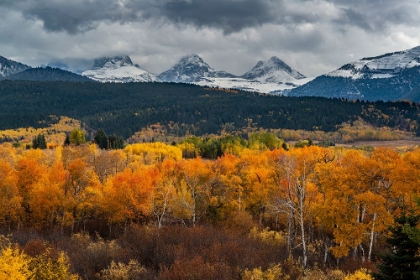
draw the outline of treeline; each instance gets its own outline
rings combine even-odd
[[[229,126],[229,133],[251,127],[267,129],[319,130],[326,132],[337,131],[340,125],[354,122],[360,118],[367,123],[375,127],[388,127],[419,134],[419,105],[408,102],[372,102],[306,97],[297,98],[265,95],[246,92],[233,93],[209,90],[194,85],[163,83],[138,83],[114,84],[56,82],[0,81],[0,129],[6,129],[32,126],[36,128],[51,123],[50,115],[71,117],[82,121],[84,126],[96,131],[102,129],[108,133],[128,138],[145,127],[155,124],[160,124],[170,133],[177,136],[194,135],[219,134]]]
[[[213,161],[197,158],[183,159],[181,147],[156,143],[129,144],[124,150],[103,150],[94,145],[66,146],[48,150],[31,150],[17,149],[5,144],[0,146],[0,228],[3,233],[14,233],[10,237],[35,258],[43,256],[54,264],[62,251],[66,260],[61,262],[70,272],[86,279],[110,279],[122,271],[137,273],[144,279],[185,279],[185,275],[202,279],[241,279],[255,279],[256,275],[275,275],[274,279],[283,277],[297,279],[306,275],[312,275],[310,279],[345,278],[347,273],[367,273],[356,269],[367,267],[374,270],[380,253],[386,253],[389,226],[394,226],[394,218],[406,213],[419,214],[420,148],[401,154],[389,148],[379,148],[370,153],[356,150],[336,149],[313,146],[284,150],[277,141],[273,149],[248,148],[227,152]],[[416,224],[408,229],[415,234]],[[6,250],[13,251],[13,247],[3,246]]]

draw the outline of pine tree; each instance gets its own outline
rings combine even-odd
[[[108,138],[104,130],[100,129],[101,130],[98,130],[94,138],[95,143],[102,149],[107,149],[108,147]]]
[[[396,225],[391,228],[391,235],[387,240],[387,242],[390,246],[390,253],[381,256],[382,263],[378,265],[379,273],[373,273],[374,278],[380,280],[388,280],[402,279],[406,280],[415,279],[420,279],[420,258],[419,254],[420,244],[420,229],[416,227],[420,221],[420,216],[412,214],[406,215],[405,214],[395,219]]]
[[[38,136],[34,137],[32,141],[32,148],[37,149],[37,148],[42,149],[46,149],[47,147],[46,139],[45,138],[44,134],[38,134]]]
[[[70,145],[70,139],[69,134],[66,134],[66,136],[64,142],[64,146],[66,146]]]

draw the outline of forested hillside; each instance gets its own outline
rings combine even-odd
[[[307,97],[296,98],[265,95],[246,92],[210,89],[187,84],[155,83],[102,84],[94,83],[52,82],[6,81],[0,81],[0,129],[27,127],[42,127],[52,122],[50,115],[69,117],[80,120],[84,125],[93,130],[103,129],[109,134],[115,134],[128,138],[145,127],[159,123],[172,133],[180,136],[191,135],[218,134],[227,126],[233,131],[239,131],[243,128],[251,126],[260,128],[273,129],[281,128],[310,130],[335,131],[344,123],[350,124],[359,118],[375,127],[387,126],[391,128],[414,132],[420,135],[419,121],[419,105],[407,102],[375,102],[353,101],[349,102],[344,100]]]

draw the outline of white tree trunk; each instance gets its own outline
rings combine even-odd
[[[373,217],[372,226],[370,234],[370,241],[368,255],[368,260],[370,263],[371,259],[372,251],[373,247],[374,235],[376,219],[377,219],[377,214],[375,213]]]

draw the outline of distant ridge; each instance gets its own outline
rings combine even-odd
[[[13,75],[8,76],[2,79],[13,80],[39,81],[59,81],[80,82],[93,82],[90,79],[62,69],[47,67],[43,68],[38,66],[37,68],[31,68]]]
[[[11,60],[6,58],[2,56],[0,56],[0,78],[2,77],[6,77],[20,72],[25,70],[31,68],[30,66]]]

